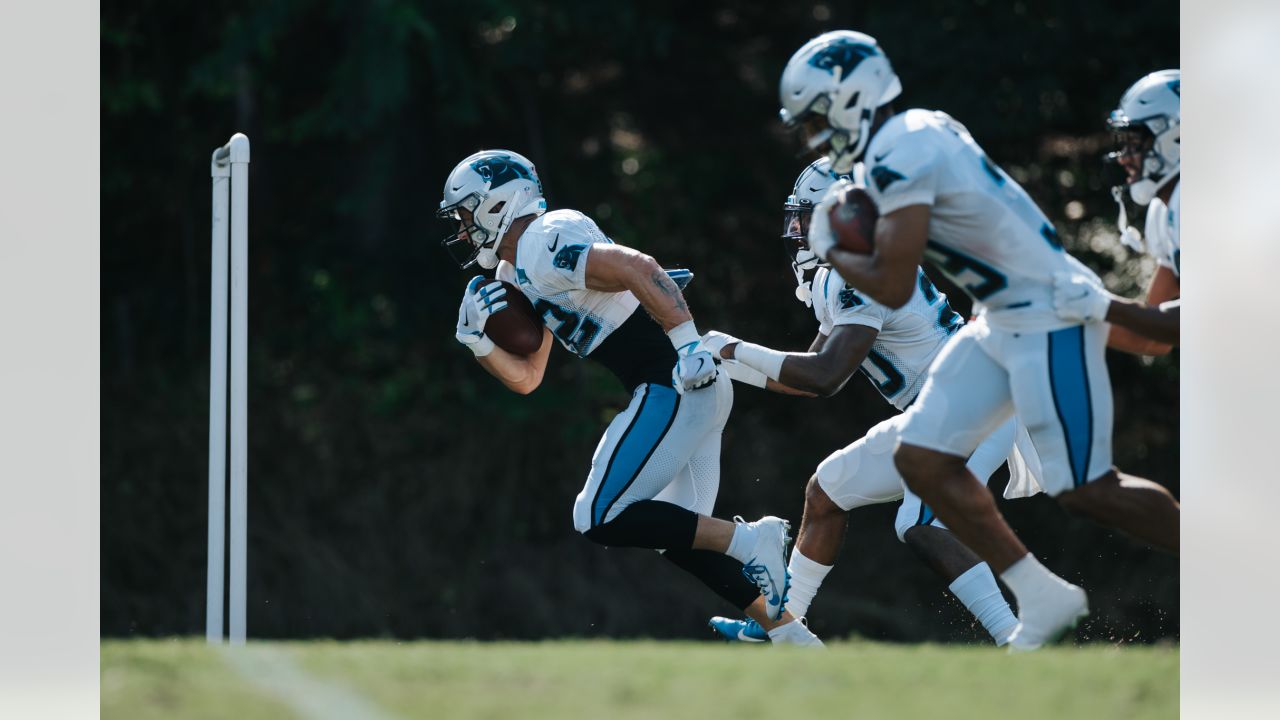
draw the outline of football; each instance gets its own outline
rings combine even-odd
[[[513,354],[524,356],[531,355],[541,347],[543,336],[543,326],[527,296],[515,285],[506,281],[501,281],[503,286],[507,291],[506,295],[507,307],[491,315],[485,323],[484,331],[497,346]]]
[[[871,254],[874,246],[874,234],[878,215],[878,211],[873,201],[862,187],[852,187],[845,191],[830,211],[830,226],[836,238],[837,245],[847,251],[860,254]]]

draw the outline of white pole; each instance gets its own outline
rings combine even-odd
[[[231,173],[231,323],[230,346],[231,353],[230,440],[230,522],[229,635],[231,644],[242,644],[246,641],[247,569],[247,352],[248,258],[248,166],[250,159],[249,139],[238,132],[229,141]]]
[[[212,227],[210,369],[208,551],[206,617],[206,638],[208,643],[221,643],[223,631],[223,604],[225,561],[226,423],[228,299],[228,212],[230,184],[229,167],[218,162],[221,148],[215,151],[211,162],[212,190]]]
[[[249,142],[247,136],[237,132],[226,145],[214,151],[211,163],[213,183],[210,398],[209,531],[206,631],[207,643],[222,642],[224,572],[228,570],[224,555],[228,542],[225,534],[227,475],[227,400],[228,364],[230,372],[230,497],[229,635],[231,644],[243,644],[246,638],[247,562],[247,416],[248,184]],[[230,300],[230,359],[228,363],[228,296]]]

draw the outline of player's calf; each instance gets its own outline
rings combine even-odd
[[[839,550],[847,527],[848,513],[834,502],[821,487],[817,475],[811,477],[806,486],[805,500],[802,521],[797,537],[796,549],[813,561],[827,565],[833,565],[838,556]]]
[[[1062,507],[1073,514],[1122,531],[1159,549],[1178,555],[1180,546],[1180,504],[1167,489],[1152,481],[1120,473],[1114,468],[1104,475],[1081,486],[1060,494],[1056,498]]]
[[[903,443],[895,453],[895,463],[908,487],[922,499],[961,541],[989,563],[994,571],[1002,571],[1026,555],[1027,551],[1000,515],[988,489],[965,468],[965,458]]]

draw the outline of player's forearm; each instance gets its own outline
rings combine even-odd
[[[666,332],[693,319],[679,287],[651,257],[645,255],[635,262],[635,269],[625,277],[625,285],[636,297],[644,308]]]
[[[543,378],[551,344],[550,333],[544,331],[543,344],[534,354],[526,357],[510,353],[499,347],[494,347],[490,353],[476,358],[477,362],[488,372],[500,381],[509,389],[520,394],[529,394],[539,386]]]
[[[908,268],[908,273],[888,262],[878,252],[869,255],[849,252],[837,246],[828,251],[828,261],[848,284],[882,304],[892,308],[901,307],[910,299],[916,278],[915,265]]]
[[[796,391],[801,394],[829,396],[835,394],[847,382],[847,377],[842,377],[821,354],[812,352],[800,353],[783,353],[763,348],[770,356],[766,359],[771,365],[781,358],[781,367],[776,370],[776,381],[771,377],[771,381]],[[744,364],[768,375],[774,371],[774,367],[758,367],[761,363],[749,353],[746,358],[738,354],[739,343],[733,343],[721,349],[721,356],[727,359],[736,359]],[[786,392],[785,390],[770,388],[778,392]]]
[[[1179,343],[1180,309],[1176,306],[1165,309],[1149,306],[1130,300],[1114,299],[1108,307],[1106,318],[1113,326],[1108,343],[1110,347],[1127,352],[1146,355],[1164,355]]]
[[[818,393],[801,390],[767,378],[766,383],[766,389],[775,393],[800,397],[817,397]]]
[[[848,378],[824,359],[823,355],[812,353],[788,353],[779,375],[779,381],[790,387],[825,397],[833,396],[844,386]]]
[[[542,374],[540,370],[527,360],[511,354],[499,348],[495,348],[493,352],[483,357],[477,357],[478,363],[488,372],[500,381],[511,390],[521,394],[527,394],[531,392],[540,384]]]

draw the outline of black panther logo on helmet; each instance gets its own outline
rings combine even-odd
[[[865,59],[876,55],[877,51],[874,46],[850,41],[842,41],[831,44],[815,53],[809,60],[809,64],[817,68],[834,72],[834,67],[838,66],[842,68],[842,77],[848,77],[859,64]]]
[[[538,187],[538,192],[542,193],[542,188],[539,180],[530,170],[507,155],[498,155],[479,159],[472,163],[471,167],[484,179],[490,183],[490,191],[510,182],[521,179],[532,180]]]

